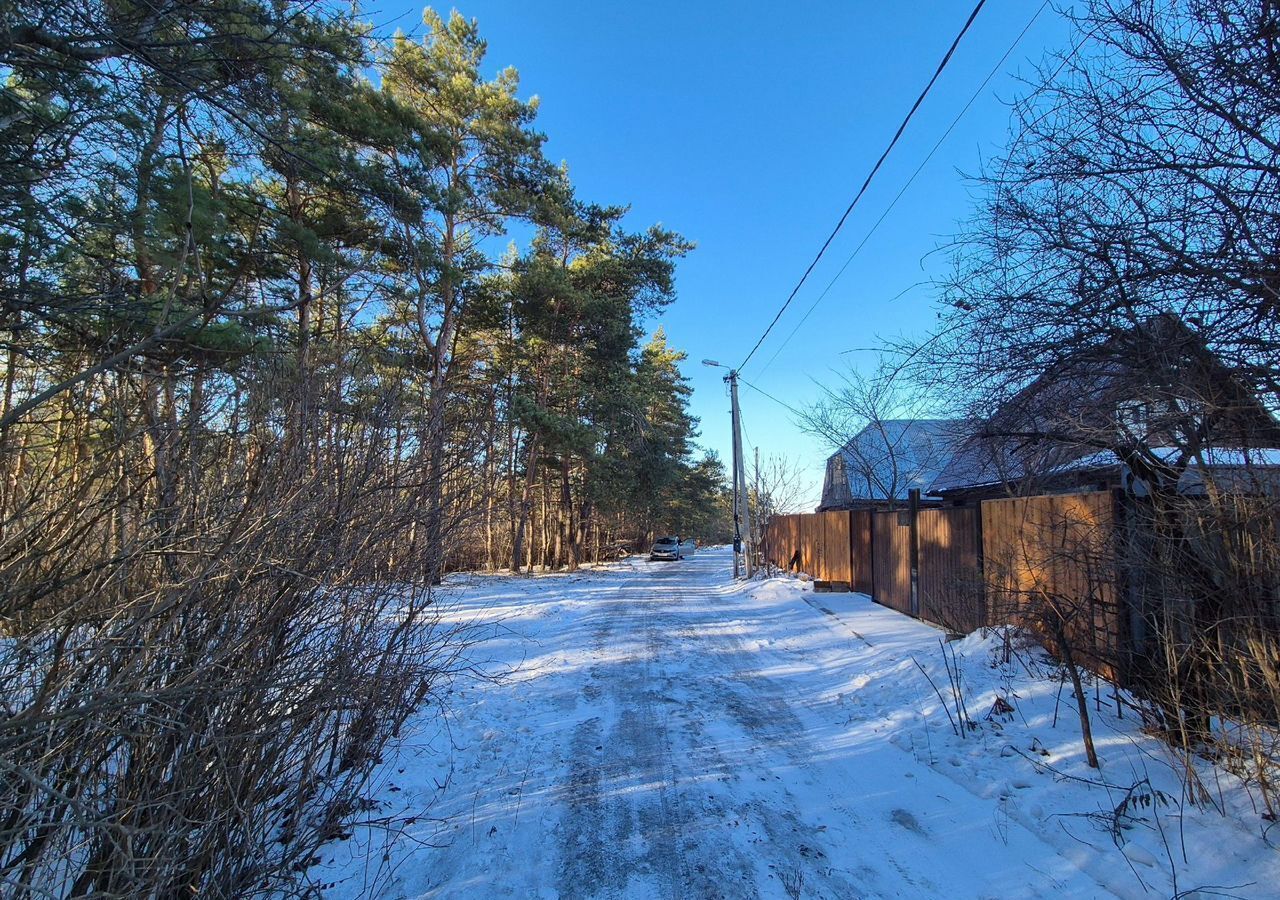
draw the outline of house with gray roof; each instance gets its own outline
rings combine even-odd
[[[924,419],[872,421],[827,460],[821,503],[817,511],[878,508],[891,509],[906,503],[910,489],[917,488],[924,492],[936,478],[970,429],[964,420]]]
[[[1196,333],[1176,317],[1165,314],[1119,331],[1097,344],[1073,349],[1007,400],[958,443],[925,492],[950,503],[1021,494],[1121,489],[1141,495],[1154,485],[1184,493],[1203,492],[1206,481],[1236,490],[1274,491],[1280,480],[1280,424],[1244,381],[1222,363]]]

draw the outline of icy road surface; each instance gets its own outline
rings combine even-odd
[[[1245,897],[1272,896],[1280,871],[1243,793],[1229,784],[1221,798],[1230,815],[1188,809],[1181,831],[1178,782],[1157,747],[1109,706],[1096,723],[1104,772],[1085,770],[1074,716],[1065,696],[1056,727],[1051,722],[1059,686],[1042,657],[993,667],[993,639],[976,635],[958,644],[970,714],[979,725],[963,739],[956,735],[913,655],[947,693],[938,631],[852,595],[813,594],[803,582],[781,578],[749,586],[731,583],[728,551],[716,548],[679,563],[628,562],[597,571],[526,578],[477,576],[452,582],[452,619],[474,624],[486,639],[469,653],[476,671],[493,678],[455,678],[439,706],[426,708],[380,773],[378,795],[391,827],[358,828],[353,840],[332,846],[312,873],[332,897],[566,898],[1155,897],[1208,885]],[[1118,843],[1097,814],[1115,809],[1128,787],[1145,776],[1173,797],[1135,816]],[[1016,715],[984,718],[998,693],[1017,708]],[[1109,788],[1063,780],[1066,774],[1106,782]]]

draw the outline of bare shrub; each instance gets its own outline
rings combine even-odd
[[[388,405],[338,418],[327,434],[273,435],[269,418],[232,425],[213,413],[180,432],[138,424],[112,430],[125,415],[109,401],[118,384],[63,409],[74,426],[50,438],[47,419],[32,427],[43,449],[27,453],[0,532],[0,771],[0,878],[7,894],[126,897],[245,896],[298,888],[320,845],[343,836],[355,818],[369,811],[365,783],[388,741],[453,666],[466,642],[437,613],[420,509],[423,490],[411,453],[396,458],[394,432],[400,411]]]
[[[1265,815],[1273,820],[1277,813],[1276,782],[1280,753],[1280,610],[1277,606],[1280,553],[1277,501],[1256,480],[1250,489],[1236,472],[1230,491],[1206,474],[1203,479],[1206,490],[1187,495],[1160,495],[1134,505],[1128,550],[1134,575],[1133,591],[1144,692],[1158,704],[1153,726],[1187,754],[1189,778],[1192,753],[1211,752],[1257,790]],[[1198,802],[1209,800],[1207,789],[1188,781],[1189,791]]]

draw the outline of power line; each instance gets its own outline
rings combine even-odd
[[[739,425],[742,430],[745,446],[755,450],[759,447],[751,441],[750,436],[743,417],[741,409],[739,409]]]
[[[821,427],[808,416],[792,406],[744,379],[739,374],[738,381],[770,400],[786,409],[799,419],[809,423],[801,428],[814,431],[837,446],[842,446],[848,439],[844,436],[839,436]]]
[[[979,0],[950,46],[933,75],[909,111],[886,148],[870,171],[859,190],[842,215],[816,255],[803,274],[769,325],[738,368],[740,372],[750,360],[777,323],[822,257],[869,186],[872,180],[904,132],[910,121],[949,62],[962,39],[987,1]]]
[[[872,237],[895,206],[939,149],[998,72],[1049,3],[1045,0],[985,78],[887,207],[846,260],[842,266],[756,376],[762,375],[789,343]]]
[[[742,378],[739,373],[738,381],[760,394],[778,404],[800,418],[804,419],[805,415],[790,405]]]

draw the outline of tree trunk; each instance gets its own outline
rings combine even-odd
[[[525,548],[526,536],[529,530],[533,498],[534,480],[539,458],[539,440],[537,435],[532,435],[529,439],[529,447],[526,465],[526,474],[518,514],[518,520],[513,539],[512,562],[512,570],[518,573],[521,571]],[[527,564],[532,568],[531,557]],[[514,470],[512,476],[514,484]]]
[[[549,514],[548,481],[543,479],[540,486],[540,528],[541,538],[540,563],[543,571],[547,571],[550,563],[553,559],[551,552],[552,541],[550,527]]]
[[[576,570],[578,562],[574,522],[571,483],[571,463],[567,454],[561,457],[560,517],[560,534],[558,538],[562,555],[559,562],[571,571]]]
[[[1065,625],[1061,616],[1053,615],[1053,625],[1059,653],[1071,679],[1078,712],[1088,765],[1096,769],[1100,767],[1093,740],[1087,699],[1072,652],[1070,641],[1066,634]]]

